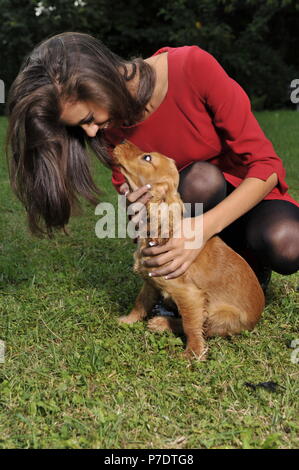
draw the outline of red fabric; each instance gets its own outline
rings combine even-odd
[[[230,78],[214,57],[197,46],[186,46],[176,48],[166,47],[159,49],[154,55],[168,51],[168,91],[162,103],[147,119],[133,126],[105,130],[106,138],[114,146],[126,138],[146,152],[156,151],[174,159],[179,171],[194,161],[209,161],[220,169],[227,181],[236,187],[247,177],[255,177],[265,181],[273,172],[277,173],[279,184],[264,198],[286,200],[299,205],[287,192],[288,187],[285,181],[286,173],[281,160],[275,152],[273,146],[261,129],[251,110],[249,98],[237,82]],[[117,190],[125,180],[117,168],[113,168],[112,181]]]

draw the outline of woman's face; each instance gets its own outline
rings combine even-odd
[[[63,110],[60,116],[60,120],[64,125],[71,126],[80,126],[86,133],[90,137],[95,137],[99,129],[108,128],[110,121],[108,111],[91,102],[77,101],[79,102],[66,102],[63,106]]]

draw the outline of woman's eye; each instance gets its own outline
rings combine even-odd
[[[143,156],[143,160],[150,162],[152,159],[151,155],[149,154],[147,154]]]
[[[106,122],[99,124],[98,124],[101,129],[105,129],[110,126],[112,120],[110,119],[109,118]]]
[[[86,123],[84,124],[90,124],[93,120],[95,118],[92,117],[90,118],[84,122]]]

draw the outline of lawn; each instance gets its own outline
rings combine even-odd
[[[189,363],[182,357],[183,341],[168,333],[160,335],[149,332],[144,323],[120,327],[116,319],[129,311],[142,281],[132,272],[134,246],[130,239],[98,239],[95,234],[95,225],[98,219],[93,208],[84,202],[84,215],[73,218],[69,226],[70,235],[59,234],[52,240],[33,238],[28,231],[23,208],[13,195],[9,186],[3,151],[0,166],[0,337],[6,344],[5,361],[0,366],[0,448],[160,448],[164,449],[181,448],[297,448],[299,443],[298,402],[298,386],[299,364],[291,362],[291,341],[299,338],[298,291],[299,275],[283,276],[274,274],[267,296],[267,305],[262,319],[255,329],[229,339],[215,338],[209,341],[209,357],[207,361]],[[299,197],[299,113],[287,111],[257,113],[258,120],[284,161],[291,195]],[[95,180],[106,191],[103,200],[115,203],[118,197],[110,182],[109,171],[94,161]],[[261,388],[253,389],[246,386],[245,382],[257,383],[274,381],[280,385],[275,392]],[[6,120],[0,117],[0,142],[4,140]]]

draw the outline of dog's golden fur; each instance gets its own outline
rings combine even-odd
[[[210,239],[184,274],[176,278],[167,280],[163,277],[149,277],[149,272],[154,270],[142,265],[142,250],[149,246],[149,242],[154,240],[160,244],[167,241],[160,232],[158,238],[139,238],[135,259],[134,270],[142,276],[145,282],[129,315],[119,318],[121,322],[132,323],[145,318],[151,311],[161,294],[167,302],[174,302],[180,314],[180,318],[158,316],[151,319],[148,324],[149,328],[154,331],[169,329],[177,333],[184,332],[187,339],[186,356],[205,359],[207,350],[204,338],[217,335],[226,336],[253,329],[260,317],[265,305],[264,294],[254,273],[246,261],[222,241],[217,235]],[[155,152],[150,153],[151,161],[144,159],[146,154],[128,140],[114,148],[114,157],[132,190],[149,183],[152,187],[151,191],[152,197],[146,206],[149,215],[154,202],[179,203],[183,213],[183,204],[177,191],[179,175],[173,160]]]

